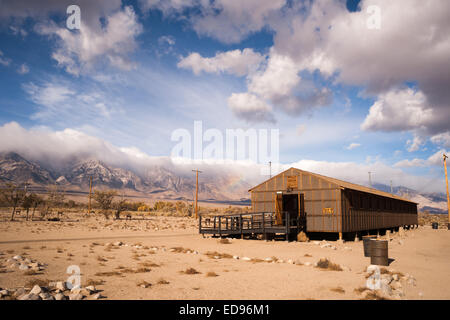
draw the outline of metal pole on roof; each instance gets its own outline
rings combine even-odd
[[[269,173],[271,179],[271,161],[269,161]]]
[[[444,154],[443,153],[443,158],[445,171],[446,187],[447,195],[448,213],[448,228],[450,231],[450,199],[449,194],[448,181],[447,168],[446,164],[446,160],[448,157]]]
[[[390,180],[390,191],[392,195],[393,193],[393,191],[392,180]]]
[[[369,176],[369,187],[372,188],[371,173],[372,172],[368,172]]]

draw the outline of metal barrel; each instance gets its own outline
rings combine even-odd
[[[433,222],[432,225],[432,229],[438,229],[439,224],[437,222]]]
[[[371,244],[371,264],[374,265],[378,265],[387,266],[389,265],[388,256],[388,241],[386,240],[378,240],[372,239],[374,240],[370,240]]]
[[[371,246],[370,240],[378,238],[376,237],[378,236],[370,235],[369,235],[361,237],[363,238],[364,256],[366,257],[370,257],[371,255]]]

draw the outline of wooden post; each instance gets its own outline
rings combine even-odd
[[[195,207],[195,217],[198,218],[198,174],[202,172],[198,170],[193,170],[191,171],[196,172],[196,190]]]
[[[219,236],[222,237],[221,230],[221,216],[219,216]]]
[[[199,216],[199,233],[201,233],[201,228],[202,218],[203,217]]]
[[[448,230],[450,230],[450,199],[449,195],[448,178],[447,171],[446,160],[448,157],[444,154],[443,156],[445,172],[446,186],[447,197],[448,211]]]
[[[90,176],[90,185],[89,192],[88,207],[88,214],[92,213],[91,212],[91,201],[92,185],[92,176]]]
[[[262,225],[264,240],[267,240],[267,238],[265,230],[265,213],[262,213]]]
[[[289,212],[286,212],[285,215],[286,223],[285,221],[286,225],[286,240],[289,241],[289,230],[290,232],[289,223],[290,221]]]
[[[240,214],[240,222],[239,222],[241,234],[241,239],[243,239],[243,221],[242,214]]]

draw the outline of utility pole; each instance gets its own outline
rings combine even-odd
[[[448,157],[444,154],[443,153],[443,158],[445,171],[446,187],[447,195],[448,213],[448,230],[450,230],[450,199],[449,194],[448,181],[447,168],[446,164],[446,160]]]
[[[369,176],[369,187],[372,188],[371,173],[372,172],[368,172]]]
[[[393,193],[393,191],[392,180],[390,180],[390,191],[392,195]]]
[[[203,172],[197,170],[193,170],[191,171],[196,172],[196,190],[195,207],[195,217],[198,218],[198,174]]]
[[[90,176],[90,185],[89,192],[88,207],[88,214],[91,214],[91,201],[92,185],[92,176]]]
[[[273,162],[269,161],[269,171],[270,179],[272,177],[271,172],[271,163]]]

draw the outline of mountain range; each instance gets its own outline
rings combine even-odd
[[[0,153],[0,182],[29,183],[30,187],[43,190],[47,185],[59,185],[67,191],[84,193],[88,191],[91,177],[95,189],[116,189],[131,194],[154,198],[187,200],[193,199],[195,191],[195,175],[186,175],[174,172],[162,166],[154,165],[143,173],[133,172],[133,170],[111,166],[101,161],[94,159],[68,161],[58,169],[50,168],[35,161],[28,160],[17,153],[11,152],[7,153]],[[252,185],[239,178],[224,174],[219,174],[206,181],[199,181],[199,198],[208,201],[249,204],[248,195],[248,190]],[[402,196],[418,203],[421,210],[427,210],[432,213],[443,213],[447,211],[446,195],[439,193],[425,193],[400,186],[392,187],[392,193]],[[391,187],[383,184],[374,184],[372,187],[382,191],[391,192]]]

